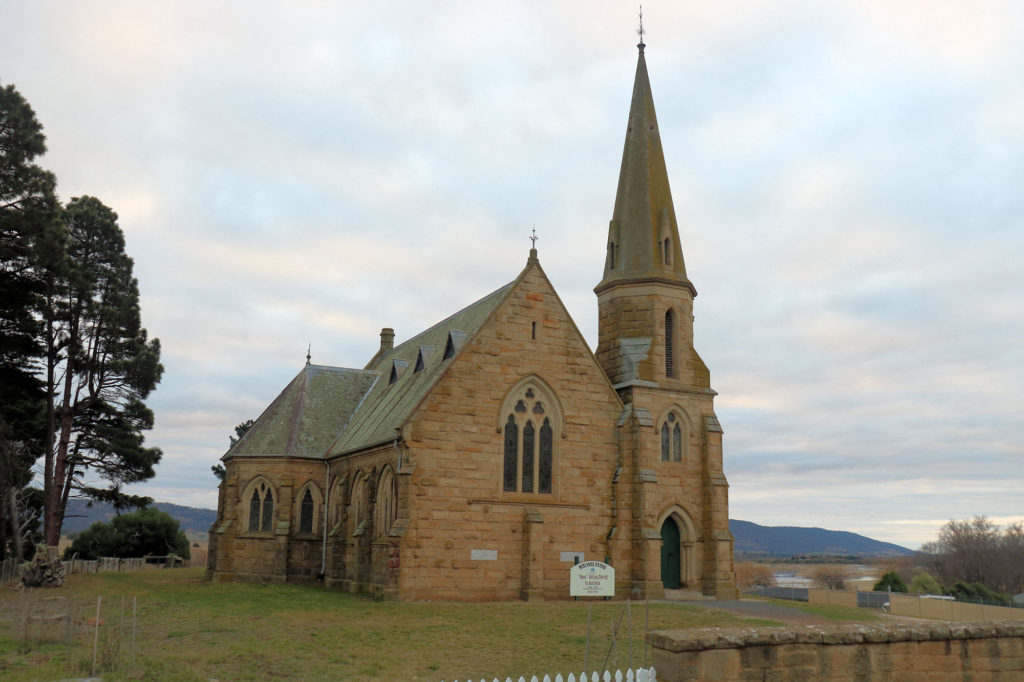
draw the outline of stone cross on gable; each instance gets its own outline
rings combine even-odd
[[[536,234],[535,226],[532,230],[530,238],[532,243],[532,248],[536,249],[536,242],[539,238]]]

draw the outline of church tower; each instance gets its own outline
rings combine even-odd
[[[687,276],[644,53],[645,46],[641,41],[616,196],[609,228],[603,277],[595,289],[599,306],[599,340],[596,357],[626,406],[626,415],[619,426],[622,468],[620,497],[632,512],[627,531],[631,547],[630,588],[635,596],[657,597],[666,589],[696,590],[722,599],[736,595],[732,537],[728,529],[728,486],[722,469],[722,430],[714,413],[709,371],[693,347],[693,304],[697,291]]]

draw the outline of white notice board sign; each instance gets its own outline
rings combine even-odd
[[[615,591],[615,571],[613,567],[605,563],[597,561],[586,561],[571,567],[570,572],[570,596],[605,596],[614,597]]]

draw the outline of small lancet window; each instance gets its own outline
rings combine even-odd
[[[670,461],[670,432],[668,424],[666,423],[662,425],[660,433],[661,447],[661,461],[666,462]]]
[[[532,421],[528,421],[523,430],[523,449],[524,453],[532,453],[529,457],[524,456],[522,466],[522,492],[533,492],[534,472],[534,459],[532,454],[535,450],[535,430]]]
[[[271,528],[273,513],[274,502],[270,490],[268,489],[264,497],[262,514],[261,527],[261,532],[269,532]]]
[[[682,437],[680,425],[676,423],[673,429],[673,461],[677,462],[681,462],[682,444]]]
[[[249,521],[248,530],[251,532],[258,532],[261,517],[260,508],[260,496],[258,491],[254,490],[250,502]]]
[[[671,265],[671,243],[670,239],[666,237],[663,242],[663,251],[664,265],[669,266]]]
[[[518,460],[518,428],[514,415],[510,415],[506,424],[504,434],[504,455],[503,478],[503,489],[506,491],[515,491],[517,488]]]
[[[545,418],[540,433],[539,466],[539,471],[538,492],[543,493],[552,493],[552,469],[553,431],[551,427],[549,418]]]
[[[313,533],[314,503],[311,491],[307,488],[301,502],[299,530],[300,533]]]
[[[608,246],[609,254],[609,269],[614,271],[615,267],[615,246],[614,242],[609,242],[609,248]]]

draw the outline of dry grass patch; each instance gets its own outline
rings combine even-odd
[[[103,671],[104,679],[203,680],[214,678],[235,680],[272,678],[369,680],[382,678],[418,680],[461,679],[582,670],[588,602],[455,604],[451,603],[381,603],[315,586],[287,584],[209,583],[202,579],[202,568],[116,574],[74,575],[65,587],[32,596],[64,595],[72,599],[77,626],[72,644],[38,638],[25,641],[14,618],[19,592],[10,586],[2,591],[4,620],[0,627],[0,677],[9,680],[57,679],[91,672],[93,633],[85,624],[95,613],[97,595],[104,599],[101,639],[119,640],[108,648],[108,670]],[[647,615],[650,629],[775,624],[697,607],[667,603],[651,604],[647,614],[643,602],[631,604],[633,666],[644,664],[644,622]],[[620,620],[624,602],[592,602],[591,668],[598,668],[609,649],[612,622]],[[625,668],[629,663],[628,623],[623,617],[614,661],[609,664]],[[137,632],[132,666],[131,598],[138,599]],[[128,622],[120,622],[121,597],[126,597]]]

